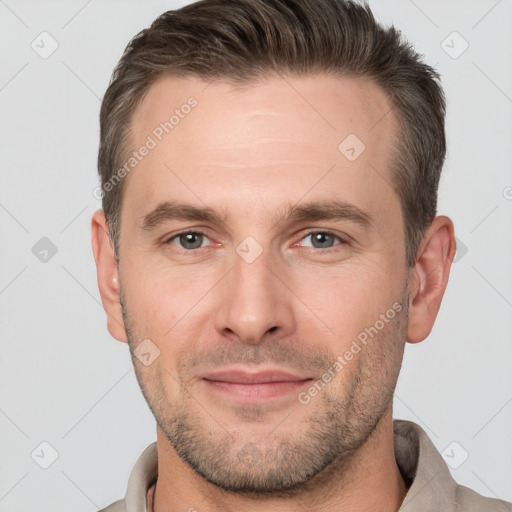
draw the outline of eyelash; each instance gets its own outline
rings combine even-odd
[[[338,235],[330,231],[324,230],[310,230],[302,237],[300,241],[314,234],[325,234],[337,238],[340,242],[339,244],[325,249],[310,247],[309,249],[314,253],[324,253],[338,250],[335,248],[348,244],[347,240],[344,239]],[[170,244],[173,240],[178,238],[183,235],[190,234],[202,235],[207,238],[209,238],[207,234],[202,231],[198,230],[186,230],[176,234],[169,238],[164,241],[164,244]],[[200,247],[195,249],[188,249],[178,248],[182,251],[189,253],[198,252],[207,247]]]

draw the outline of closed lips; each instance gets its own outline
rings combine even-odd
[[[312,378],[295,375],[287,372],[279,371],[267,371],[255,373],[251,373],[239,371],[222,371],[218,372],[213,372],[202,375],[202,378],[206,380],[242,384],[259,384],[279,382],[298,382],[311,379]]]

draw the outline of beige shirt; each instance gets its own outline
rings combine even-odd
[[[395,457],[403,478],[410,487],[398,512],[512,512],[512,503],[485,497],[466,487],[457,484],[451,475],[446,463],[423,429],[413,422],[402,420],[393,420]],[[125,498],[116,502],[99,512],[147,512],[146,505],[148,489],[156,482],[158,471],[157,460],[157,446],[156,442],[147,447],[136,463],[130,475]]]

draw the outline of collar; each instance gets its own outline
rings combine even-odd
[[[414,422],[403,420],[394,420],[393,424],[394,434],[394,444],[395,458],[403,478],[410,487],[398,512],[411,512],[418,509],[424,512],[452,512],[456,511],[456,495],[458,486],[451,474],[446,463],[424,430]]]

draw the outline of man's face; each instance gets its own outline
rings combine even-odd
[[[407,280],[403,222],[399,199],[392,186],[390,158],[397,122],[384,93],[370,80],[317,76],[306,78],[277,78],[237,91],[225,83],[208,84],[197,79],[160,78],[133,117],[132,147],[139,148],[150,136],[158,143],[128,176],[122,206],[119,277],[125,325],[132,354],[142,340],[151,339],[149,354],[160,353],[148,366],[133,357],[138,379],[159,426],[176,452],[204,478],[222,488],[240,492],[272,493],[295,487],[327,468],[348,464],[353,453],[363,444],[385,413],[390,414],[392,397],[402,358],[407,322]],[[235,369],[252,373],[270,369],[288,371],[300,380],[294,384],[218,384],[211,372]],[[151,215],[163,203],[184,203],[200,209],[207,207],[225,220],[172,217],[162,209]],[[342,202],[338,217],[314,216],[315,210],[305,210],[309,215],[285,217],[291,208]],[[153,131],[192,97],[198,101],[159,142]]]

